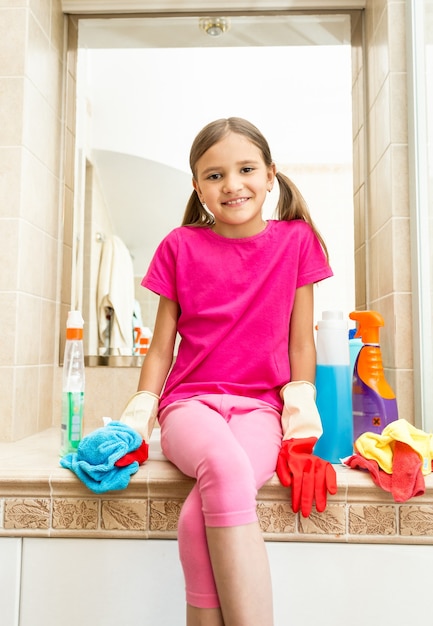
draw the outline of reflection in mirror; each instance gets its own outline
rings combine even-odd
[[[217,36],[209,35],[198,17],[80,20],[77,85],[76,176],[74,235],[75,277],[71,302],[82,311],[86,323],[85,348],[89,364],[139,364],[151,334],[158,298],[139,286],[158,243],[170,230],[180,224],[186,203],[192,189],[188,158],[193,137],[207,122],[221,117],[242,116],[257,125],[269,141],[277,167],[295,181],[308,202],[314,220],[327,241],[335,277],[316,289],[316,320],[321,310],[339,308],[347,314],[354,304],[350,16],[346,15],[280,16],[265,17],[232,17],[225,22],[226,31]],[[277,189],[268,197],[264,217],[271,217],[279,194]]]

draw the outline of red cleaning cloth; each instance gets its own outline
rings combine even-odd
[[[365,469],[369,471],[375,484],[393,495],[395,502],[404,502],[415,496],[423,495],[425,492],[425,484],[424,477],[421,471],[421,459],[411,446],[402,442],[395,441],[393,455],[393,470],[392,474],[388,474],[381,469],[376,461],[368,459],[357,453],[345,460],[344,464],[354,469]]]

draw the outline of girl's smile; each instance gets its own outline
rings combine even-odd
[[[262,231],[265,225],[262,218],[262,208],[266,195],[272,188],[275,176],[275,165],[266,166],[260,149],[246,137],[230,131],[223,139],[215,144],[203,154],[197,163],[193,184],[199,196],[201,202],[205,204],[209,212],[213,214],[215,221],[214,232],[230,238],[241,238],[255,235]]]

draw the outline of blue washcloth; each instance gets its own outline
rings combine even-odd
[[[128,486],[131,475],[137,472],[140,464],[136,461],[124,467],[115,466],[115,462],[129,452],[136,450],[142,444],[142,437],[134,430],[122,422],[112,421],[105,426],[94,431],[82,439],[79,444],[76,453],[69,453],[60,459],[61,466],[74,472],[81,481],[92,491],[96,493],[102,493],[107,491],[124,489]]]

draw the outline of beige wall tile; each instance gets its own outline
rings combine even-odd
[[[42,273],[41,296],[55,302],[57,291],[57,267],[58,245],[58,241],[49,235],[43,233],[42,236],[44,244],[42,259]]]
[[[6,366],[12,367],[15,363],[16,341],[16,326],[19,313],[18,302],[18,297],[16,293],[12,292],[4,292],[0,291],[0,309],[2,312],[1,318],[2,322],[2,347],[0,351],[0,374],[5,369],[10,369]],[[8,392],[8,388],[1,386],[0,403],[2,394]],[[5,414],[0,410],[0,416]]]
[[[23,143],[50,171],[57,172],[59,167],[60,131],[60,124],[58,116],[53,110],[45,98],[36,88],[31,81],[27,80],[25,87],[25,109],[23,135]],[[38,121],[37,125],[34,120]]]
[[[49,55],[50,43],[47,34],[40,24],[30,12],[28,20],[28,34],[25,61],[26,59],[26,76],[40,93],[46,94],[49,89],[50,72],[51,68],[49,64]]]
[[[69,130],[73,133],[75,132],[76,116],[76,78],[68,71],[66,78],[66,125]]]
[[[379,312],[382,316],[384,320],[384,326],[380,330],[380,339],[381,349],[384,366],[389,369],[393,369],[394,363],[395,340],[396,332],[396,325],[394,305],[394,294],[389,294],[387,295],[381,295],[375,299],[371,299],[370,308]]]
[[[409,183],[408,160],[408,146],[404,144],[392,145],[391,154],[391,177],[392,183],[391,187],[392,193],[392,203],[394,215],[405,217],[409,217],[410,212],[409,201]]]
[[[46,193],[47,197],[47,202],[45,214],[44,231],[53,238],[59,239],[61,236],[62,204],[63,196],[61,186],[61,181],[58,176],[48,171],[46,181],[47,189]]]
[[[395,342],[395,367],[404,370],[410,370],[413,366],[412,335],[413,331],[412,328],[413,324],[412,319],[412,302],[410,293],[399,293],[395,295],[394,309],[395,313],[396,327],[394,340]]]
[[[0,7],[3,8],[11,8],[9,7],[18,8],[24,8],[28,6],[28,0],[0,0]]]
[[[0,441],[12,441],[12,432],[11,428],[14,409],[14,389],[15,367],[0,367],[0,437]],[[0,293],[0,301],[3,305],[4,300]],[[1,360],[3,355],[0,355]]]
[[[20,235],[20,220],[16,219],[12,219],[0,218],[0,238],[1,242],[0,249],[0,290],[8,291],[12,291],[17,288],[18,282],[18,262]]]
[[[389,108],[391,127],[391,142],[398,144],[407,144],[408,139],[407,106],[407,74],[402,72],[398,73],[393,72],[390,76]]]
[[[356,276],[355,287],[355,298],[356,308],[362,310],[366,308],[367,298],[366,273],[366,247],[363,245],[355,251],[355,272]]]
[[[393,2],[389,3],[387,8],[388,18],[388,27],[387,31],[389,54],[389,63],[391,72],[406,72],[406,3],[403,1],[398,2]]]
[[[44,249],[45,241],[44,234],[41,230],[24,220],[20,220],[19,238],[20,240],[18,262],[18,288],[22,291],[37,296],[41,296],[42,292]]]
[[[366,164],[366,127],[364,123],[360,126],[360,130],[357,136],[358,148],[358,159],[357,168],[359,179],[360,184],[362,185],[365,183],[366,171],[365,172]],[[359,114],[363,115],[362,110]]]
[[[26,12],[24,8],[18,8],[18,4],[15,8],[5,9],[0,12],[0,74],[3,76],[21,76],[24,72],[24,57],[16,52],[25,48],[26,36]]]
[[[20,209],[21,185],[21,161],[22,151],[20,147],[11,146],[9,147],[0,147],[0,218],[5,217],[18,217]]]
[[[53,377],[54,381],[52,399],[53,397],[52,424],[57,427],[60,429],[62,408],[62,387],[63,367],[56,367],[56,363],[54,366]],[[86,395],[85,400],[86,402]]]
[[[393,253],[394,249],[393,242],[393,220],[389,220],[374,236],[375,246],[375,253],[377,268],[377,297],[383,297],[393,292],[393,264],[394,258]]]
[[[360,154],[360,142],[361,134],[359,133],[353,138],[353,189],[355,194],[359,188],[363,183],[363,178],[361,178],[360,169],[359,152]]]
[[[391,148],[389,147],[384,153],[370,173],[369,186],[370,192],[370,200],[368,208],[368,214],[369,234],[373,235],[388,222],[392,215],[393,211],[392,203],[391,178],[390,174],[391,168]]]
[[[43,95],[54,111],[61,111],[62,84],[62,75],[61,64],[62,60],[57,49],[52,45],[48,33],[34,16],[30,13],[29,21],[28,44],[26,54],[26,75],[32,82],[38,91]]]
[[[51,8],[50,4],[45,0],[28,0],[27,4],[30,8],[32,14],[41,26],[42,29],[47,37],[49,36],[50,32],[51,12]]]
[[[24,317],[18,320],[16,335],[16,353],[15,362],[17,365],[36,366],[40,363],[40,338],[41,316],[41,298],[23,293],[18,293],[18,310]]]
[[[368,299],[370,303],[376,301],[380,297],[379,286],[379,266],[381,255],[379,235],[377,234],[370,239],[369,239],[366,245],[366,252],[368,260],[368,264],[366,272],[366,280],[368,287]]]
[[[357,192],[354,196],[354,234],[355,250],[359,249],[360,246],[364,245],[365,239],[365,216],[364,185],[359,188]]]
[[[366,93],[367,99],[366,103],[367,107],[367,115],[371,110],[378,93],[377,84],[375,78],[375,62],[374,47],[372,39],[367,39],[365,54],[366,60],[365,74],[365,78],[367,85]]]
[[[409,218],[393,218],[393,231],[392,235],[393,241],[392,273],[393,289],[396,292],[411,292],[411,257],[410,226]]]
[[[370,164],[371,167],[374,167],[389,146],[391,141],[391,137],[390,116],[391,112],[390,95],[390,81],[388,77],[381,87],[373,107],[374,123],[374,150]]]
[[[62,0],[52,0],[50,8],[51,9],[50,16],[50,41],[60,57],[63,55],[64,39],[65,26],[67,19],[62,10]]]
[[[52,210],[52,176],[44,164],[32,153],[24,148],[22,158],[22,179],[21,202],[21,216],[35,226],[45,230],[46,224],[48,220],[48,216]]]
[[[53,330],[56,326],[57,308],[55,300],[52,301],[41,299],[41,310],[40,339],[39,361],[41,365],[51,365],[55,364],[56,349],[56,339]]]
[[[367,8],[366,14],[367,22],[367,28],[371,38],[378,28],[378,26],[384,12],[389,4],[389,0],[367,0],[366,6]]]
[[[75,137],[73,133],[68,129],[65,134],[65,159],[64,168],[65,184],[69,189],[74,190],[74,165],[75,161],[74,157],[75,145]]]
[[[73,237],[73,210],[74,198],[73,193],[71,189],[67,188],[65,191],[64,198],[63,225],[62,230],[63,238],[63,242],[70,247],[72,247]]]
[[[374,45],[373,49],[375,90],[376,92],[384,82],[389,73],[390,67],[389,56],[388,33],[388,10],[386,6],[381,14],[374,33]]]
[[[39,386],[38,419],[38,431],[41,431],[51,427],[53,424],[53,388],[54,368],[53,364],[39,368]],[[60,428],[59,430],[59,444],[60,442]]]
[[[24,79],[20,77],[0,77],[0,146],[20,146],[23,133],[23,109],[24,87]]]
[[[394,372],[393,388],[396,395],[399,417],[405,419],[420,428],[422,428],[421,424],[417,425],[416,423],[416,417],[414,413],[414,395],[413,372],[412,368],[408,370],[400,369]]]
[[[31,367],[15,367],[15,388],[14,413],[12,421],[12,434],[13,440],[18,440],[36,433],[38,429],[38,408],[39,386],[39,366],[33,366]]]

